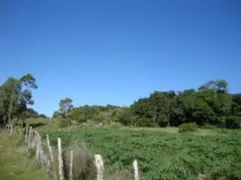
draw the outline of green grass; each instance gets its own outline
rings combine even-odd
[[[45,171],[38,165],[36,163],[34,159],[28,159],[28,155],[27,150],[25,147],[17,145],[16,137],[14,137],[10,138],[8,134],[1,132],[0,133],[0,179],[3,180],[42,180],[46,180],[47,179]]]
[[[61,137],[63,142],[63,148],[69,148],[76,142],[79,144],[84,142],[90,152],[94,153],[100,153],[103,157],[105,162],[106,176],[105,180],[112,180],[117,170],[125,169],[132,171],[132,163],[134,159],[138,160],[141,172],[141,180],[159,180],[163,179],[172,180],[197,180],[200,173],[205,174],[207,179],[218,180],[230,179],[237,180],[241,179],[241,130],[211,129],[201,129],[196,133],[178,133],[178,128],[140,128],[126,127],[124,128],[109,128],[75,129],[68,131],[64,129],[56,131],[50,129],[49,133],[52,146],[56,147],[57,143],[57,137]],[[7,133],[0,132],[0,179],[13,180],[28,180],[32,179],[39,180],[48,179],[45,171],[37,164],[33,158],[29,160],[27,148],[23,146],[23,142],[19,143],[21,139],[17,133],[10,137]],[[45,138],[44,130],[42,136]]]
[[[132,169],[132,163],[134,159],[138,160],[140,165],[141,175],[143,180],[178,179],[193,180],[198,178],[198,174],[201,173],[205,174],[210,179],[241,179],[241,135],[240,131],[224,131],[224,132],[216,130],[202,130],[197,134],[183,133],[185,134],[176,133],[177,129],[172,128],[164,129],[137,128],[103,129],[90,129],[84,130],[82,129],[69,132],[63,131],[49,132],[51,143],[56,146],[57,142],[57,137],[61,137],[63,142],[63,147],[68,147],[73,142],[85,142],[86,145],[92,153],[99,153],[103,156],[107,170],[107,175],[114,174],[117,169],[125,168],[126,169]]]

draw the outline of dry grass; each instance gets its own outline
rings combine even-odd
[[[118,180],[134,180],[134,173],[126,169],[120,169],[122,170],[118,170],[115,175],[115,179]]]
[[[63,155],[64,169],[64,173],[65,179],[69,179],[70,161],[70,152],[72,149],[73,153],[73,180],[91,180],[95,179],[96,175],[96,169],[93,162],[95,160],[94,159],[93,155],[89,152],[87,150],[83,145],[73,145],[67,149],[64,150]]]

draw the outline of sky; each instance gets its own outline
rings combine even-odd
[[[103,105],[110,104],[127,106],[142,97],[146,97],[154,91],[182,90],[192,88],[197,88],[209,80],[224,79],[229,82],[229,91],[233,93],[241,92],[241,1],[237,0],[110,0],[57,0],[43,0],[39,1],[25,0],[0,0],[0,85],[10,76],[18,78],[30,72],[35,77],[39,88],[33,91],[33,98],[35,102],[34,109],[49,116],[58,108],[59,100],[69,96],[73,101],[74,106],[87,105]]]

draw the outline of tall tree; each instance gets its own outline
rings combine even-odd
[[[166,126],[168,123],[169,125],[170,118],[169,114],[170,104],[170,100],[168,97],[169,94],[167,93],[155,91],[151,94],[150,95],[150,103],[152,111],[152,119],[154,123],[160,126]]]
[[[60,99],[59,106],[59,110],[62,114],[65,119],[67,114],[73,107],[72,102],[73,102],[72,99],[68,98],[66,98],[61,100]]]
[[[38,87],[36,83],[36,79],[30,74],[28,74],[24,75],[24,76],[20,78],[21,88],[21,103],[23,103],[27,105],[32,105],[34,104],[34,100],[32,98],[32,91],[30,90],[35,89],[39,88]]]
[[[0,90],[0,116],[5,121],[1,123],[10,123],[13,117],[18,117],[27,109],[27,105],[30,105],[34,103],[32,99],[32,94],[31,89],[36,89],[37,87],[35,80],[35,78],[30,74],[28,74],[22,77],[23,78],[18,79],[11,77],[7,79],[5,83],[1,85]]]
[[[11,78],[8,78],[6,82],[1,86],[2,91],[1,91],[3,111],[7,120],[8,121],[4,123],[10,123],[14,114],[16,113],[18,107],[20,92],[20,85],[18,80],[14,78],[10,77]]]

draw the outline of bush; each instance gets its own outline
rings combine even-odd
[[[69,179],[70,160],[70,150],[72,149],[73,151],[73,179],[76,180],[91,180],[95,178],[96,176],[96,169],[93,162],[94,160],[94,158],[85,148],[77,146],[73,149],[71,148],[68,149],[64,151],[63,156],[64,169],[64,173],[65,179]]]
[[[230,116],[228,117],[227,117],[225,122],[226,126],[226,128],[238,129],[241,128],[241,117],[239,116]]]
[[[196,123],[194,122],[192,123],[184,123],[179,126],[179,130],[178,131],[179,133],[186,132],[198,132],[198,127]]]
[[[142,127],[153,127],[156,125],[151,121],[152,120],[144,117],[140,117],[142,118],[137,119],[137,126]]]
[[[46,118],[29,118],[25,120],[25,123],[28,124],[28,125],[33,127],[34,128],[35,128],[47,125],[49,122],[50,124],[50,120]]]
[[[71,126],[72,123],[70,119],[60,119],[59,122],[59,128],[63,128],[66,127]]]

